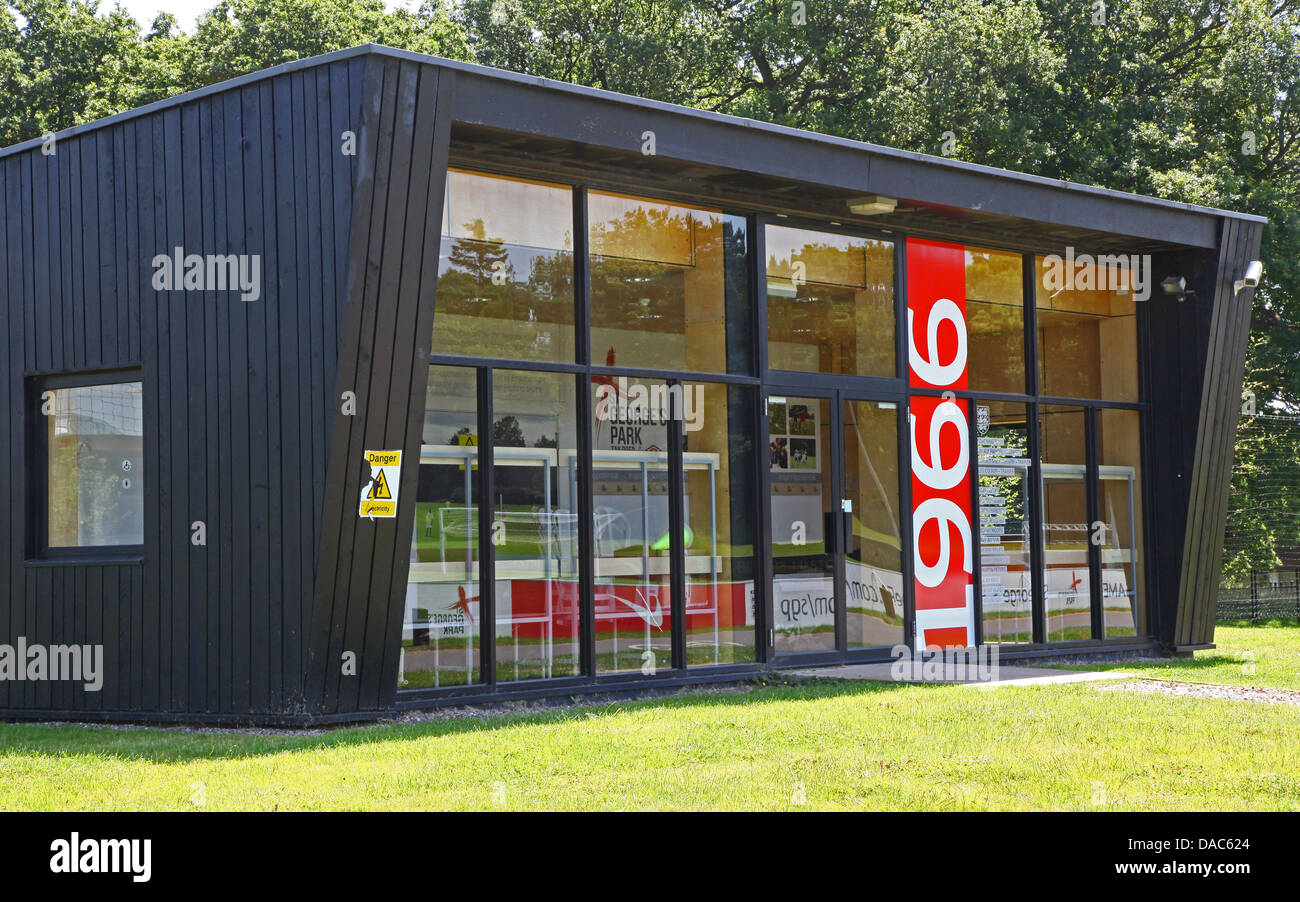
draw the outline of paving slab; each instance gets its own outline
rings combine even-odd
[[[1129,679],[1135,675],[1131,672],[1066,670],[1004,665],[999,666],[996,679],[991,681],[981,680],[975,675],[976,669],[973,665],[967,667],[968,679],[913,680],[908,667],[903,680],[895,679],[893,661],[879,663],[842,665],[820,668],[809,668],[787,671],[801,677],[861,681],[896,682],[939,682],[978,686],[982,688],[993,688],[1005,685],[1044,685]]]

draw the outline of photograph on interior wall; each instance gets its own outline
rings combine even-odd
[[[290,0],[125,0],[112,10],[69,0],[13,1],[0,25],[0,260],[0,418],[0,746],[0,810],[306,810],[1219,812],[1300,809],[1293,754],[1300,681],[1300,203],[1300,11],[1291,2],[1139,0],[1114,5],[900,0],[790,3]],[[1039,830],[1027,817],[1012,857],[1044,862],[1077,848],[1086,881],[1123,862],[1219,872],[1268,860],[1261,846],[1197,845],[1200,835],[1254,839],[1255,822],[1171,822],[1140,841],[1127,822]],[[73,821],[36,856],[57,875],[100,868],[99,834]],[[1008,833],[966,830],[958,861],[987,872]],[[325,828],[308,827],[284,841],[319,859]],[[403,828],[360,831],[391,861]],[[140,874],[146,852],[130,846],[116,867]],[[94,848],[51,848],[76,832]]]

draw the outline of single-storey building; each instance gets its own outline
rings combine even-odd
[[[411,707],[736,680],[775,668],[889,660],[895,648],[997,647],[1002,660],[1120,650],[1183,653],[1212,644],[1215,594],[1262,218],[994,169],[370,45],[279,66],[0,151],[0,349],[4,352],[0,500],[0,716],[309,723],[364,719]]]

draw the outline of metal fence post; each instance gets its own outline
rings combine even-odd
[[[1250,589],[1251,611],[1250,621],[1253,623],[1257,621],[1258,617],[1258,598],[1256,578],[1256,571],[1252,568],[1250,571]]]

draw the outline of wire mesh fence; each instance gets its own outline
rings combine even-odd
[[[1250,620],[1291,619],[1300,617],[1300,416],[1280,413],[1250,414],[1244,409],[1238,425],[1217,610],[1218,620]]]

